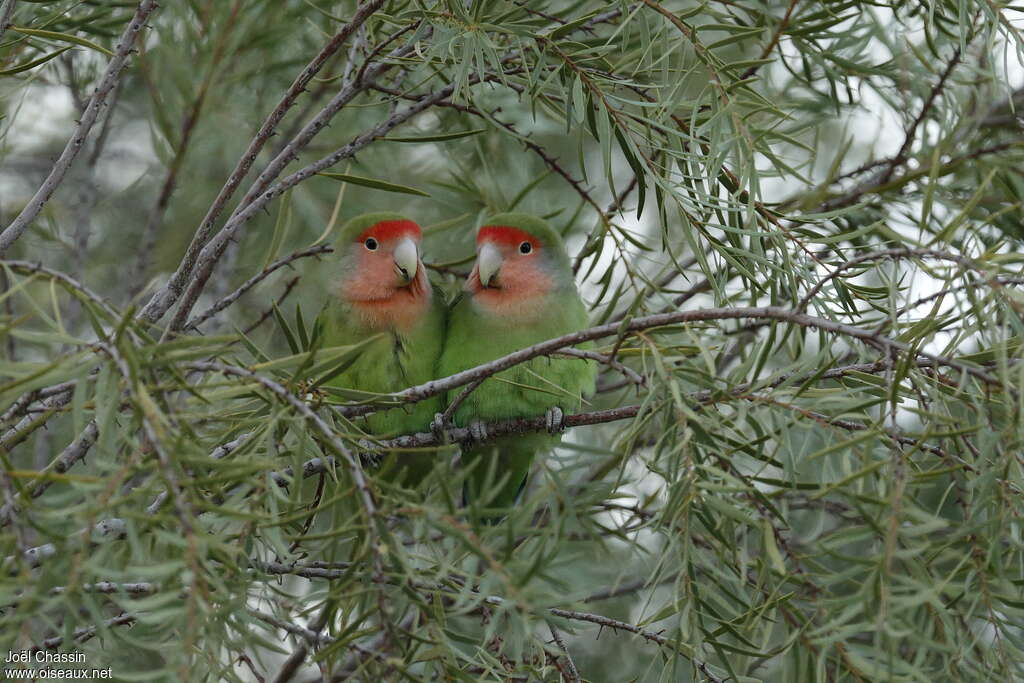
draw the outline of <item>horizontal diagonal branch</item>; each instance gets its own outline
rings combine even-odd
[[[557,337],[511,353],[489,362],[446,377],[430,381],[392,394],[391,398],[400,403],[414,403],[492,375],[536,357],[548,355],[574,345],[615,335],[686,323],[736,319],[755,319],[779,321],[855,339],[877,348],[907,353],[962,372],[988,385],[1001,387],[1003,383],[979,367],[940,355],[913,348],[908,344],[873,331],[780,307],[748,307],[744,308],[709,308],[658,314],[628,319],[621,323],[611,323]],[[364,404],[336,408],[344,417],[354,417],[376,412],[389,406]]]

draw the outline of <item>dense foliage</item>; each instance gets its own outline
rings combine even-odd
[[[124,680],[1006,681],[1024,678],[1024,607],[1021,230],[1022,155],[1020,8],[1005,2],[696,1],[226,0],[0,0],[0,254],[2,261],[0,388],[0,650],[75,651]],[[361,430],[360,414],[424,397],[429,387],[367,399],[324,386],[361,348],[325,346],[315,319],[333,284],[331,238],[349,216],[398,209],[423,224],[430,276],[454,297],[472,261],[474,229],[491,213],[513,209],[545,216],[565,235],[591,319],[599,389],[551,456],[539,459],[523,500],[500,525],[485,525],[461,508],[458,451],[467,429],[370,441]],[[434,474],[413,491],[375,475],[376,456],[393,449],[437,453]],[[543,417],[490,425],[492,434],[543,429]]]

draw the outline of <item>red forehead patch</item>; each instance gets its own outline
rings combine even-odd
[[[379,241],[385,242],[407,236],[410,236],[418,240],[421,236],[421,230],[418,224],[410,220],[390,220],[376,223],[359,235],[356,241],[360,242],[372,236]]]
[[[521,229],[510,226],[484,226],[480,230],[477,236],[477,243],[490,242],[498,244],[504,244],[517,246],[523,242],[528,242],[535,248],[539,248],[541,245],[538,239]]]

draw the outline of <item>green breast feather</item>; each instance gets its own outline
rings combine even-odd
[[[434,289],[431,307],[414,328],[403,333],[392,331],[383,333],[379,340],[369,345],[353,364],[329,383],[330,387],[382,394],[391,393],[434,379],[445,333],[445,308],[443,293]],[[441,409],[443,397],[434,397],[420,402],[373,413],[365,418],[365,428],[370,434],[383,438],[407,433],[428,431],[433,415]],[[323,310],[325,329],[325,344],[329,346],[356,343],[376,333],[360,324],[358,319],[346,305],[333,299]]]

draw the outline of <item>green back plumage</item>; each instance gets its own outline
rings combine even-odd
[[[478,310],[470,296],[463,297],[451,311],[445,345],[438,367],[438,376],[446,376],[481,364],[541,341],[585,328],[588,320],[585,308],[576,288],[569,258],[559,235],[542,219],[521,214],[500,214],[484,224],[516,227],[538,238],[545,248],[545,269],[556,284],[544,303],[545,315],[525,325]],[[475,420],[487,421],[544,415],[549,408],[556,406],[568,414],[579,410],[584,396],[593,393],[596,370],[591,363],[576,359],[539,357],[513,367],[485,380],[455,411],[455,425],[466,426]],[[465,449],[462,462],[475,468],[468,481],[467,498],[473,498],[477,492],[491,489],[498,480],[505,481],[488,503],[488,507],[507,507],[513,503],[529,470],[534,453],[548,451],[560,438],[537,433],[500,438],[479,447]],[[460,388],[448,393],[448,402],[461,392]]]

